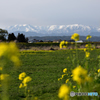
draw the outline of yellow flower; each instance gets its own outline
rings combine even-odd
[[[88,35],[86,38],[86,40],[87,40],[93,36]]]
[[[100,54],[99,56],[96,58],[100,58]]]
[[[66,83],[70,80],[68,78],[65,83]]]
[[[84,48],[84,53],[86,50],[86,48]]]
[[[68,97],[70,90],[70,88],[66,85],[64,84],[60,87],[58,95],[59,98],[63,98],[64,100],[68,100],[69,96]]]
[[[65,43],[65,41],[61,41],[60,44],[60,48],[63,48],[63,46]]]
[[[59,48],[66,48],[68,47],[64,45],[68,44],[67,40],[65,43],[65,41],[61,41],[59,46],[61,47]]]
[[[74,44],[74,42],[71,42],[71,44]]]
[[[100,69],[98,69],[98,74],[100,71]]]
[[[65,43],[66,44],[68,44],[67,40]]]
[[[97,73],[93,73],[96,75],[97,75]]]
[[[86,58],[88,58],[90,55],[90,53],[88,52],[84,53],[86,54]]]
[[[63,46],[63,48],[67,48],[67,46]]]
[[[28,86],[26,85],[28,84],[24,83],[24,87]]]
[[[73,86],[74,89],[76,86]]]
[[[20,61],[18,57],[16,56],[12,56],[11,59],[12,63],[13,61],[15,65],[18,66],[20,65]]]
[[[9,75],[7,74],[1,74],[0,76],[0,80],[2,80],[6,79]]]
[[[4,69],[2,68],[4,67],[0,67],[0,70]]]
[[[28,76],[26,77],[25,77],[22,83],[27,83],[33,79],[29,76]]]
[[[93,49],[94,48],[91,48],[91,52]]]
[[[30,91],[31,90],[28,90],[28,94]]]
[[[19,80],[23,80],[23,79],[26,75],[26,73],[25,72],[21,72],[23,73],[19,74]]]
[[[19,87],[20,88],[24,87],[22,83],[21,83]]]
[[[67,74],[63,74],[61,80],[65,75]]]
[[[78,33],[74,33],[71,37],[71,39],[75,40],[76,41],[80,40],[79,39],[79,34]]]
[[[87,45],[86,43],[85,47],[89,47],[88,43]]]
[[[58,78],[58,81],[62,79],[63,78]]]
[[[11,43],[0,43],[0,57],[3,56],[8,59],[10,59],[10,60],[14,62],[15,66],[17,64],[19,64],[19,50],[14,42],[9,42]],[[13,57],[17,59],[14,60]],[[13,60],[12,60],[12,59],[13,59]]]
[[[79,64],[79,66],[75,68],[72,72],[73,76],[73,80],[78,82],[79,84],[83,83],[87,81],[90,81],[90,79],[87,75],[87,70],[83,69]]]
[[[63,68],[63,73],[66,73],[67,69],[66,67],[64,70]]]
[[[73,75],[70,76],[73,77]]]
[[[35,97],[34,100],[38,100],[38,97]]]

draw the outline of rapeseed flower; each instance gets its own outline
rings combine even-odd
[[[29,76],[25,77],[26,75],[25,71],[24,73],[23,71],[20,75],[19,73],[19,80],[22,80],[22,82],[19,87],[19,88],[26,87],[27,87],[27,83],[33,79]]]
[[[68,83],[69,79],[67,79],[65,83]]]
[[[66,44],[68,44],[67,40],[65,43],[65,41],[61,41],[59,46],[61,47],[59,48],[67,48]]]
[[[63,77],[67,74],[63,74],[62,77],[63,80]]]
[[[73,77],[73,75],[70,76]]]
[[[79,34],[78,33],[74,33],[71,37],[71,39],[75,40],[76,41],[80,40],[79,39]]]
[[[0,67],[0,70],[3,70],[3,67]]]
[[[34,100],[38,100],[38,97],[35,97]]]
[[[100,69],[98,69],[98,74],[100,71]]]
[[[21,72],[23,73],[19,74],[19,80],[23,80],[23,79],[26,75],[26,73],[25,72]]]
[[[58,81],[62,79],[63,78],[58,78]]]
[[[86,48],[84,48],[84,52],[86,52]]]
[[[74,89],[76,86],[73,86]]]
[[[86,40],[87,40],[93,36],[88,35],[86,38]]]
[[[64,84],[60,87],[58,95],[59,98],[63,98],[63,100],[68,100],[69,99],[69,95],[70,89],[67,85]]]
[[[91,52],[93,49],[94,48],[91,48]]]
[[[74,42],[71,42],[71,44],[74,44]]]
[[[24,87],[22,83],[21,83],[19,87],[20,88]]]
[[[87,45],[86,43],[85,47],[89,47],[88,43]]]
[[[9,75],[7,74],[1,74],[0,76],[0,80],[2,80],[6,79]]]
[[[15,63],[16,66],[19,66],[20,65],[20,61],[18,57],[16,56],[12,56],[11,59],[11,61]]]
[[[60,44],[60,48],[63,48],[63,46],[65,43],[65,41],[61,41]]]
[[[87,59],[90,55],[90,53],[89,52],[85,52],[86,57]]]
[[[87,74],[87,70],[83,69],[79,64],[79,66],[75,68],[72,72],[73,76],[73,80],[78,82],[79,84],[83,83],[87,81],[91,81],[91,79]]]
[[[27,83],[33,79],[29,76],[28,76],[24,78],[22,83],[26,84]]]
[[[67,69],[66,67],[64,70],[63,68],[63,73],[66,73]]]
[[[19,65],[20,64],[19,55],[19,50],[14,42],[9,42],[11,43],[0,43],[0,57],[4,56],[5,58],[9,59],[13,62],[14,62],[15,65]]]

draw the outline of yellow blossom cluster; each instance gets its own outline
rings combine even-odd
[[[78,33],[74,33],[71,37],[71,39],[75,40],[76,41],[80,40],[79,39],[79,34]]]
[[[63,73],[66,73],[67,72],[67,68],[65,68],[64,70],[63,68]]]
[[[86,44],[85,47],[87,48],[84,48],[85,56],[87,58],[89,58],[90,54],[90,52],[88,51],[93,50],[93,48],[91,44]]]
[[[78,82],[80,84],[85,83],[87,81],[91,81],[91,79],[87,74],[87,70],[86,70],[79,65],[79,66],[75,68],[72,72],[73,76],[73,80]]]
[[[90,53],[89,52],[85,52],[86,57],[87,59],[90,55]]]
[[[9,75],[7,74],[1,74],[0,76],[0,80],[2,80],[6,79]]]
[[[100,71],[100,69],[98,69],[98,74]]]
[[[62,79],[63,79],[64,76],[69,74],[63,74],[61,78],[58,78],[58,81]],[[66,73],[67,72],[67,68],[64,68],[63,71],[63,73]]]
[[[69,99],[69,95],[70,89],[66,84],[63,84],[60,88],[59,90],[58,97],[63,99],[64,100],[68,100]]]
[[[86,38],[86,40],[87,40],[93,36],[88,35]]]
[[[3,67],[0,67],[1,72],[3,69]]]
[[[23,73],[19,74],[19,80],[22,80],[22,82],[19,87],[19,88],[26,87],[28,82],[29,82],[33,79],[29,76],[28,75],[27,77],[25,72],[21,72]],[[25,76],[26,76],[26,77],[25,78]]]
[[[14,42],[9,42],[11,43],[0,43],[0,57],[4,56],[6,58],[12,61],[12,63],[13,61],[15,65],[18,66],[20,65],[19,54],[19,50]]]
[[[65,46],[69,43],[66,41],[61,41],[59,46],[61,47],[59,48],[67,48],[67,46]]]

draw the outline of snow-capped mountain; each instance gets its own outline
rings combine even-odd
[[[22,33],[26,35],[27,36],[59,36],[66,35],[64,36],[71,35],[74,33],[80,33],[78,34],[85,36],[83,35],[87,35],[91,33],[92,32],[100,32],[100,28],[88,26],[76,24],[68,25],[57,25],[43,26],[34,26],[27,24],[21,24],[23,25],[18,25],[10,26],[4,29],[8,30],[9,33],[13,33],[12,32],[16,34],[18,33]]]

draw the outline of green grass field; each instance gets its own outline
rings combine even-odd
[[[24,88],[19,88],[19,86],[21,82],[18,78],[19,74],[23,72],[26,72],[27,76],[29,76],[32,78],[32,82],[31,80],[28,85],[29,85],[28,89],[30,90],[30,97],[34,95],[34,97],[38,97],[38,100],[60,100],[58,97],[58,91],[61,85],[64,84],[66,79],[69,79],[70,82],[71,77],[70,77],[72,69],[73,69],[78,66],[76,66],[77,62],[77,60],[75,60],[75,64],[72,63],[73,59],[72,55],[74,54],[75,56],[75,50],[64,50],[46,51],[34,51],[30,50],[32,51],[21,51],[20,54],[20,58],[22,63],[20,67],[18,68],[17,69],[12,67],[14,65],[10,62],[8,62],[5,67],[6,73],[10,75],[10,80],[8,84],[9,91],[8,89],[9,96],[9,100],[25,100],[24,97]],[[91,52],[89,63],[89,66],[88,71],[94,73],[99,69],[98,65],[98,61],[97,56],[100,55],[100,51],[98,48],[96,51],[96,49],[92,51]],[[83,60],[85,56],[85,54],[83,50],[78,50],[78,55],[79,63],[84,69],[85,64]],[[63,69],[66,68],[67,68],[68,76],[65,76],[63,80],[58,81],[58,77],[59,79],[63,73]],[[73,84],[76,84],[74,81]],[[0,92],[2,92],[1,90]],[[87,90],[86,92],[88,92]]]

